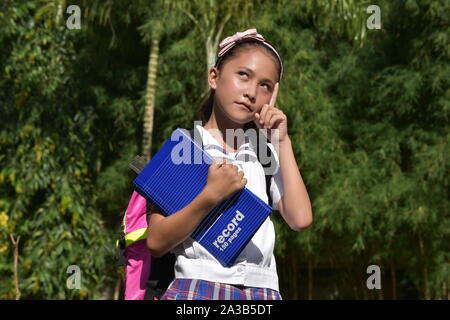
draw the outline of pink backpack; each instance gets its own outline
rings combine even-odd
[[[147,222],[147,200],[135,191],[134,191],[128,204],[124,217],[122,225],[123,230],[119,241],[122,254],[125,275],[124,284],[124,296],[125,300],[143,300],[146,292],[147,282],[149,277],[151,265],[151,256],[146,244],[147,232],[148,227]]]
[[[119,250],[119,265],[123,266],[124,280],[124,300],[157,300],[164,294],[170,283],[174,278],[175,255],[170,252],[161,257],[157,258],[151,256],[146,243],[148,226],[147,221],[147,212],[150,212],[151,207],[144,197],[134,191],[127,207],[122,224],[122,230],[118,244]]]

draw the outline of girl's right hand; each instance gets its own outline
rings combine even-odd
[[[211,165],[208,170],[207,182],[205,187],[205,191],[208,195],[212,199],[218,203],[226,199],[236,192],[244,188],[247,182],[243,172],[238,170],[238,167],[224,160],[215,160]]]

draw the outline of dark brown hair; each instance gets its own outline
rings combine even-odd
[[[225,63],[233,57],[238,55],[242,51],[246,49],[255,48],[262,48],[273,56],[277,62],[278,77],[278,81],[280,81],[280,77],[281,67],[277,56],[272,50],[262,43],[258,41],[252,40],[242,42],[236,45],[222,56],[218,61],[216,65],[217,69],[222,70]],[[214,103],[215,90],[211,88],[209,94],[206,100],[202,104],[197,114],[197,118],[200,118],[204,126],[211,116]],[[257,127],[252,120],[244,125],[244,131],[251,128],[257,130]]]

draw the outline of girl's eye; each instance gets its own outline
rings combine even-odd
[[[266,87],[266,89],[270,91],[271,90],[271,86],[269,84],[265,83],[261,84]],[[242,76],[243,75],[247,76],[248,78],[248,73],[243,71],[238,71],[238,74]]]

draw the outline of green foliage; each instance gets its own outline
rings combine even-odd
[[[2,249],[1,264],[5,266],[1,271],[2,284],[0,294],[6,298],[14,291],[13,282],[3,279],[12,279],[13,269],[12,260],[14,248],[10,241],[10,236],[21,239],[19,243],[19,265],[18,272],[22,297],[31,298],[45,297],[52,299],[77,298],[99,298],[99,288],[109,279],[107,270],[112,270],[105,259],[112,255],[112,244],[101,216],[95,208],[96,193],[93,182],[97,175],[93,163],[98,156],[97,150],[92,148],[95,115],[93,108],[80,103],[75,93],[80,85],[76,76],[73,60],[79,33],[69,32],[64,28],[56,28],[33,19],[33,7],[29,3],[6,9],[6,16],[14,27],[2,39],[2,59],[0,67],[6,76],[0,80],[2,106],[0,154],[1,170],[0,199],[2,215],[4,219],[1,232],[1,245]],[[82,290],[69,290],[66,285],[67,269],[71,265],[78,265],[82,272]]]

